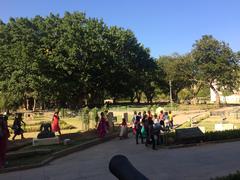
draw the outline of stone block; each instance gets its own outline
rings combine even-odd
[[[221,131],[230,130],[234,129],[234,125],[232,124],[228,124],[218,123],[216,124],[215,125],[215,131]]]
[[[59,137],[55,136],[57,137],[47,138],[41,139],[33,138],[32,145],[35,146],[46,145],[59,144],[60,142],[60,141]]]

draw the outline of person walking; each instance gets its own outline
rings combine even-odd
[[[61,134],[60,127],[59,122],[60,124],[59,112],[57,109],[54,113],[52,120],[52,125],[51,123],[52,131],[55,132],[53,133],[58,132],[60,136]]]
[[[22,129],[22,125],[24,125],[25,127],[26,123],[22,120],[22,113],[16,113],[14,121],[12,128],[14,131],[14,135],[12,139],[13,140],[15,140],[15,138],[17,135],[21,135],[21,139],[24,139],[23,132],[24,134],[24,130]]]

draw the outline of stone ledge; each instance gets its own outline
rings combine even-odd
[[[52,150],[50,149],[37,149],[35,150],[29,150],[18,152],[10,152],[6,154],[7,159],[13,159],[25,157],[38,154],[47,154],[52,152]]]

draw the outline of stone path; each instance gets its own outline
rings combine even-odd
[[[113,156],[117,154],[122,154],[128,157],[134,166],[149,178],[152,180],[205,180],[218,176],[226,175],[240,169],[239,165],[240,159],[239,152],[240,146],[240,142],[236,142],[217,144],[212,144],[193,147],[174,149],[159,149],[155,151],[140,144],[136,145],[132,136],[128,140],[119,140],[118,138],[113,140],[67,156],[52,162],[48,165],[39,168],[2,174],[0,174],[0,179],[3,180],[83,180],[81,179],[97,180],[101,179],[108,180],[112,180],[117,179],[108,171],[108,163]]]

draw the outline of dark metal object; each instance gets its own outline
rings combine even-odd
[[[142,173],[137,170],[125,156],[121,155],[115,155],[110,161],[109,165],[109,169],[113,175],[119,179],[120,180],[148,180]]]

